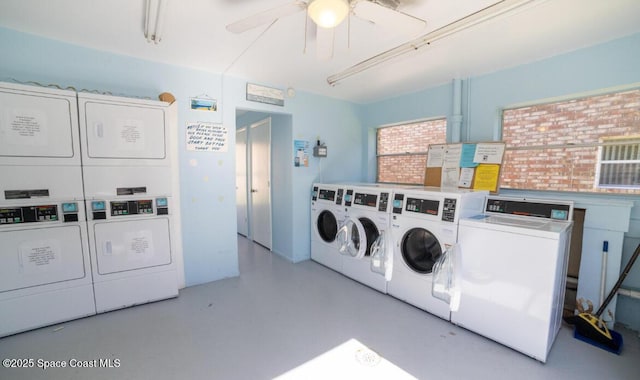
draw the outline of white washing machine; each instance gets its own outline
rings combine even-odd
[[[387,293],[387,284],[392,272],[390,249],[389,220],[390,222],[389,202],[393,192],[391,188],[374,185],[346,185],[344,203],[346,211],[344,222],[338,233],[339,250],[342,255],[342,274],[383,293]]]
[[[392,205],[391,234],[394,248],[393,259],[393,276],[388,285],[388,293],[395,297],[441,318],[449,320],[450,316],[449,305],[432,296],[433,266],[444,252],[458,242],[458,223],[460,218],[481,213],[487,193],[464,190],[450,190],[442,191],[438,188],[417,188],[413,189],[396,189]]]
[[[519,351],[544,363],[561,325],[571,231],[573,202],[492,197],[487,198],[485,214],[460,220],[459,234],[460,253],[454,273],[455,292],[460,293],[452,298],[451,322]]]
[[[30,86],[0,83],[0,203],[0,336],[7,335],[94,314],[95,310],[83,198],[83,190],[80,155],[76,96],[75,92]]]
[[[343,185],[333,184],[327,184],[315,183],[313,186],[311,206],[311,259],[336,271],[342,272],[342,258],[338,251],[339,247],[336,238],[338,231],[344,220],[345,211],[343,203],[344,191]]]
[[[81,143],[83,155],[83,170],[90,246],[97,313],[178,296],[176,265],[173,255],[175,251],[174,226],[172,220],[172,179],[167,118],[167,104],[163,102],[79,93],[78,97]]]

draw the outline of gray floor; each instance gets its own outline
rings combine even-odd
[[[546,365],[361,285],[311,261],[292,264],[239,237],[241,276],[185,289],[178,298],[95,316],[0,339],[0,358],[27,358],[64,361],[72,360],[119,359],[120,368],[5,369],[0,366],[0,379],[269,379],[282,374],[352,338],[356,339],[418,379],[637,379],[640,372],[640,341],[636,332],[621,330],[625,338],[623,353],[617,356],[574,339],[568,326],[562,327]]]

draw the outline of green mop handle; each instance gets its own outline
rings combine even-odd
[[[595,315],[598,319],[604,311],[606,307],[617,292],[628,274],[637,258],[640,254],[640,243],[635,250],[633,254],[620,276],[618,280],[605,300],[597,311]]]

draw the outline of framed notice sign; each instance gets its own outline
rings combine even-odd
[[[275,105],[280,106],[284,106],[284,91],[280,89],[262,86],[255,84],[247,83],[246,94],[246,100],[252,101]]]

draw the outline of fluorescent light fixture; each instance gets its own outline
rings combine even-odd
[[[144,34],[147,41],[157,44],[162,40],[162,29],[164,22],[164,16],[167,0],[146,0],[145,22],[144,23]]]
[[[328,77],[327,82],[332,86],[344,79],[366,70],[388,60],[416,50],[433,42],[474,26],[490,20],[521,7],[536,0],[504,0],[478,11],[445,26],[428,33],[418,38],[363,61],[337,74]]]
[[[332,28],[340,24],[346,17],[349,11],[349,5],[347,0],[312,0],[308,6],[308,14],[311,18],[319,27],[328,28]]]

